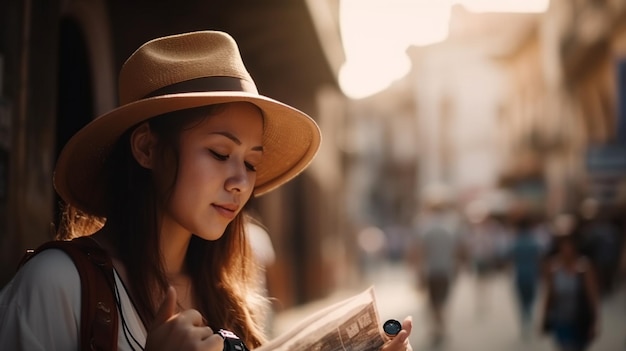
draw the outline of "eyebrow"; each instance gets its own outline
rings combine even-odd
[[[236,136],[229,132],[221,131],[217,131],[219,132],[213,132],[209,134],[214,134],[221,135],[229,139],[238,145],[241,145],[242,143]],[[263,147],[261,146],[256,146],[251,148],[253,149],[251,150],[263,152]]]

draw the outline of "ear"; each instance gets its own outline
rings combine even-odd
[[[132,153],[137,162],[143,167],[147,169],[152,169],[154,165],[155,153],[154,149],[156,145],[156,138],[152,132],[148,123],[146,121],[134,129],[130,137],[130,144]]]

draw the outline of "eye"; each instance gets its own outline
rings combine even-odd
[[[229,156],[228,155],[224,155],[217,152],[213,150],[209,150],[210,152],[217,160],[224,161],[228,160]]]
[[[209,151],[213,156],[215,158],[220,161],[225,161],[229,159],[229,155],[227,155],[221,154],[213,150],[209,149]],[[244,162],[245,168],[252,172],[256,172],[256,166],[249,162]]]
[[[252,172],[256,172],[256,167],[250,163],[248,162],[244,162],[245,165],[248,170]]]

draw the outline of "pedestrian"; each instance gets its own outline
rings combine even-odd
[[[515,235],[510,249],[510,260],[513,272],[513,278],[515,295],[518,303],[518,307],[520,318],[520,327],[522,338],[527,339],[530,335],[533,314],[532,313],[536,297],[538,285],[541,274],[541,265],[544,252],[543,248],[535,233],[535,224],[529,213],[518,213],[512,220],[512,224]]]
[[[488,208],[483,202],[477,201],[469,204],[466,209],[466,216],[468,220],[468,230],[465,238],[468,255],[468,260],[470,264],[474,278],[475,288],[475,313],[478,318],[482,318],[486,316],[490,306],[489,301],[492,300],[491,293],[491,278],[496,270],[497,255],[496,250],[496,242],[497,236],[501,235],[499,228],[496,224]]]
[[[542,325],[543,331],[549,333],[553,338],[557,347],[561,351],[582,351],[587,349],[599,331],[599,303],[598,288],[594,272],[590,261],[581,254],[572,235],[559,236],[555,241],[556,249],[554,253],[547,262],[544,279],[546,289]]]
[[[605,297],[611,294],[615,287],[615,280],[618,273],[621,252],[620,251],[621,246],[619,228],[610,217],[608,209],[603,209],[598,201],[592,198],[588,198],[582,202],[580,212],[581,222],[577,229],[584,243],[585,249],[597,275],[600,295]]]
[[[251,269],[252,253],[244,236],[245,208],[249,200],[278,187],[304,170],[317,152],[320,142],[319,128],[311,118],[294,108],[259,94],[241,59],[236,42],[225,32],[201,31],[158,38],[142,45],[123,65],[119,78],[119,107],[97,118],[74,135],[61,151],[54,173],[54,187],[69,208],[58,229],[60,238],[95,246],[105,255],[93,262],[103,269],[112,261],[114,279],[109,287],[115,295],[114,307],[98,301],[94,320],[82,319],[81,288],[99,280],[97,276],[79,276],[79,266],[63,251],[52,249],[42,251],[26,262],[0,294],[0,350],[73,350],[99,347],[82,337],[81,324],[92,322],[103,327],[120,322],[111,349],[128,350],[224,350],[225,340],[215,332],[220,328],[228,329],[227,337],[237,336],[252,350],[263,343],[262,327],[255,320],[255,303],[259,298]],[[383,350],[407,350],[411,324],[408,318],[399,336],[385,345]]]
[[[433,321],[432,339],[433,344],[440,344],[445,338],[447,332],[445,313],[451,290],[461,262],[465,254],[462,235],[462,228],[460,217],[452,208],[448,198],[437,192],[426,199],[426,211],[417,224],[417,243],[415,263],[417,264],[420,284],[426,289],[428,296],[429,308]]]

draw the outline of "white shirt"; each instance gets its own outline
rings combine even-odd
[[[60,250],[48,249],[36,255],[20,268],[16,275],[0,292],[0,350],[32,351],[45,350],[79,350],[81,298],[80,280],[78,272],[70,257]],[[119,313],[118,351],[139,350],[145,345],[147,333],[116,271],[115,278],[122,312]]]

